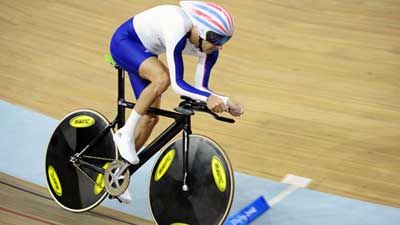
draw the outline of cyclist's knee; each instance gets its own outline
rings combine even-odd
[[[157,93],[160,95],[167,90],[170,84],[169,72],[163,72],[158,76],[151,82],[154,83],[154,87],[155,87]]]
[[[152,128],[156,126],[158,124],[159,120],[159,116],[157,115],[149,114],[145,114],[142,119],[143,121],[144,126],[149,127],[147,128]]]
[[[159,95],[166,91],[170,84],[169,71],[168,69],[161,61],[154,57],[151,57],[142,63],[139,70],[140,76],[150,81],[152,85],[153,91]]]

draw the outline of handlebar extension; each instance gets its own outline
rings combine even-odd
[[[181,100],[182,98],[183,100],[175,110],[176,111],[189,116],[194,115],[194,111],[197,111],[207,113],[211,115],[217,120],[224,122],[230,123],[234,123],[236,121],[233,119],[229,118],[220,116],[213,112],[209,109],[208,108],[206,103],[201,101],[197,101],[185,96],[181,96]]]

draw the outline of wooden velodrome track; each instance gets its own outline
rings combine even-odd
[[[210,136],[221,144],[229,155],[235,170],[277,181],[289,173],[314,179],[310,189],[396,207],[400,206],[400,0],[337,0],[333,1],[289,0],[242,1],[234,0],[214,0],[229,9],[234,16],[236,27],[235,36],[224,48],[212,74],[211,89],[234,97],[244,103],[246,110],[245,115],[234,125],[219,123],[204,115],[195,116],[194,131]],[[103,60],[103,55],[108,52],[110,37],[117,26],[135,13],[162,3],[175,3],[179,1],[87,0],[0,0],[0,95],[1,99],[59,119],[67,112],[79,108],[94,108],[111,119],[116,115],[116,77],[114,69]],[[162,107],[171,110],[180,99],[169,89],[164,96]],[[196,62],[195,58],[186,57],[186,79],[191,81]],[[128,99],[134,102],[130,86],[126,81]],[[156,132],[167,126],[170,120],[162,120]]]

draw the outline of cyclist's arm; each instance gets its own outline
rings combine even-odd
[[[210,95],[214,95],[219,97],[223,99],[226,105],[228,97],[224,96],[225,95],[218,94],[209,89],[208,85],[209,83],[211,71],[217,60],[219,55],[219,51],[217,50],[207,55],[200,56],[199,59],[195,75],[195,87],[203,91],[210,93]]]
[[[166,56],[169,69],[171,85],[173,89],[177,94],[189,97],[193,99],[202,101],[206,102],[208,97],[212,94],[208,92],[197,88],[196,88],[184,81],[184,67],[182,53],[186,45],[187,39],[186,34],[182,34],[180,38],[178,37],[172,37],[175,35],[167,36],[166,39]]]

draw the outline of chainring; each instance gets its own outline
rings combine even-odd
[[[113,196],[117,196],[121,194],[128,188],[130,180],[130,174],[127,163],[123,161],[115,161],[111,163],[110,163],[108,167],[105,169],[104,177],[104,181],[105,187],[108,193]],[[125,171],[120,172],[124,169]]]

